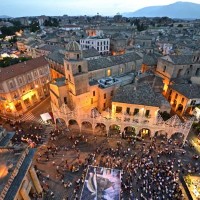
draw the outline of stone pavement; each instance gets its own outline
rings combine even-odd
[[[144,155],[144,153],[148,152],[151,140],[147,139],[143,141],[137,141],[131,144],[126,140],[121,139],[120,137],[108,138],[101,136],[94,137],[96,136],[89,134],[83,134],[81,135],[77,132],[72,130],[71,132],[61,131],[52,137],[50,134],[48,143],[38,148],[34,161],[36,167],[39,175],[39,177],[46,192],[45,198],[48,199],[71,199],[76,199],[75,195],[79,200],[83,183],[77,184],[76,181],[80,179],[83,181],[86,170],[85,171],[87,164],[99,165],[102,166],[102,155],[105,158],[107,152],[117,149],[119,142],[125,154],[124,156],[120,155],[122,161],[123,169],[126,169],[126,166],[129,162],[129,160],[136,156],[140,160]],[[180,160],[182,172],[180,173],[187,173],[188,168],[193,172],[196,161],[192,157],[196,152],[187,145],[184,150],[178,145],[170,144],[165,148],[165,143],[158,139],[155,143],[155,151],[152,155],[157,163],[159,154],[161,161],[166,162],[170,159],[175,161],[174,170],[179,170],[178,160]],[[133,182],[133,191],[135,198],[131,198],[127,189],[122,194],[122,199],[134,199],[140,194],[136,192],[138,187],[136,180],[140,173],[139,171]],[[156,153],[157,150],[159,152],[164,148],[169,153]],[[76,172],[72,172],[72,168],[77,168],[79,165],[79,170]],[[111,163],[109,167],[113,167],[115,163]],[[181,199],[188,199],[185,196]],[[181,152],[186,151],[184,155]],[[196,173],[200,173],[200,171],[196,171]],[[73,184],[69,186],[71,182]]]

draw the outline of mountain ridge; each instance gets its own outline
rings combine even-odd
[[[200,19],[200,4],[195,3],[178,1],[172,4],[160,6],[153,6],[145,7],[134,12],[129,12],[121,14],[126,17],[164,17],[164,16],[172,18],[189,19]]]

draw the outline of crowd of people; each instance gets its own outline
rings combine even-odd
[[[16,132],[15,133],[11,140],[13,144],[20,144],[24,143],[29,145],[31,148],[36,147],[41,144],[43,143],[44,133],[44,128],[41,124],[25,123],[24,122],[20,120],[16,121],[14,121],[7,119],[5,122],[6,124],[10,126],[12,132]]]
[[[88,165],[98,166],[102,167],[120,169],[122,173],[121,190],[121,199],[128,199],[132,200],[146,199],[150,200],[157,199],[185,199],[185,195],[180,188],[180,184],[179,177],[188,173],[200,173],[198,161],[192,158],[193,153],[193,149],[188,145],[183,146],[179,138],[173,141],[165,138],[161,139],[152,138],[139,141],[132,139],[128,141],[118,137],[119,138],[98,137],[93,135],[81,134],[76,134],[68,129],[67,131],[63,130],[58,130],[52,131],[49,135],[50,140],[45,150],[38,153],[36,160],[37,171],[46,195],[56,199],[58,194],[61,198],[61,194],[54,190],[51,180],[54,180],[54,173],[57,181],[60,185],[60,190],[63,192],[62,199],[80,199],[82,187],[87,169]],[[40,166],[44,166],[48,162],[52,169],[45,173],[40,171]],[[71,152],[73,155],[73,159],[68,158],[67,152]]]

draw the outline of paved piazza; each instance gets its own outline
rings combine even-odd
[[[118,169],[122,170],[121,199],[127,200],[146,199],[170,199],[188,199],[178,176],[189,174],[200,175],[199,160],[194,159],[195,149],[186,143],[183,148],[181,142],[182,138],[178,136],[168,141],[164,138],[155,138],[151,139],[147,137],[142,139],[123,139],[119,136],[108,137],[104,136],[96,136],[92,134],[92,130],[83,130],[82,134],[74,127],[67,129],[52,131],[49,135],[49,139],[47,143],[39,147],[35,157],[34,164],[43,188],[45,191],[45,199],[80,199],[85,176],[89,164],[90,165]],[[104,189],[108,189],[113,185],[104,184]],[[108,199],[108,197],[102,197],[102,199]]]

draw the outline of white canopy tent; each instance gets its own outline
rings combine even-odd
[[[44,113],[40,115],[40,116],[45,123],[47,120],[51,120],[52,118],[50,114],[48,113]]]

